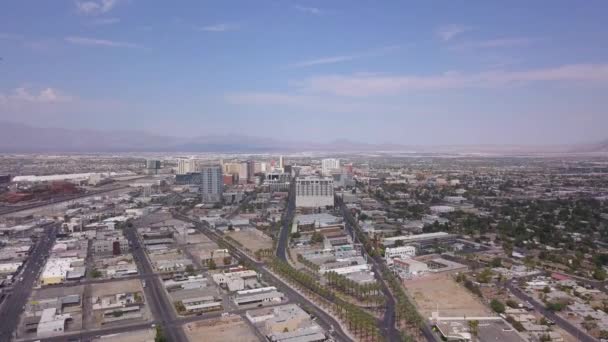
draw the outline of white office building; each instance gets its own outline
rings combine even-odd
[[[177,174],[183,175],[189,173],[196,172],[195,160],[187,158],[180,158],[179,160],[178,158]]]
[[[340,163],[339,159],[329,158],[327,159],[323,159],[322,162],[322,171],[323,175],[328,175],[332,173],[330,172],[336,171],[340,169]]]
[[[305,176],[307,177],[298,177],[296,180],[296,206],[306,208],[317,208],[329,206],[334,206],[334,194],[333,179],[328,177]]]
[[[385,259],[388,265],[392,264],[394,258],[407,259],[416,256],[416,248],[413,246],[399,246],[401,247],[389,248],[385,248]]]

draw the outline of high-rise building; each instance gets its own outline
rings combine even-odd
[[[255,168],[255,162],[254,160],[250,160],[248,161],[247,162],[247,181],[248,183],[252,183],[254,182]]]
[[[161,169],[161,160],[149,159],[147,160],[146,161],[146,173],[149,174],[158,174],[160,169]]]
[[[196,170],[195,163],[193,159],[181,158],[179,160],[178,158],[177,174],[181,175],[189,173],[197,171]]]
[[[332,172],[340,169],[340,163],[339,159],[329,158],[327,159],[323,159],[322,162],[322,171],[323,175],[330,175]]]
[[[246,183],[248,179],[248,163],[246,162],[244,162],[239,164],[239,169],[238,173],[239,179],[239,183]]]
[[[213,203],[219,202],[222,200],[224,180],[221,166],[217,165],[201,165],[199,172],[188,173],[183,175],[176,175],[175,184],[186,185],[194,185],[199,187],[199,191],[202,197],[202,202]]]
[[[205,202],[217,203],[222,201],[223,189],[223,176],[222,167],[219,165],[215,165],[211,166],[201,166],[200,169],[201,179],[200,192],[202,196],[202,201]]]
[[[279,168],[284,168],[284,162],[282,154],[280,157],[279,155]]]
[[[241,165],[240,163],[232,162],[228,162],[230,163],[226,163],[223,165],[224,169],[224,173],[229,174],[239,174]]]
[[[296,207],[315,208],[330,206],[334,206],[334,194],[333,179],[328,177],[305,176],[307,177],[300,177],[296,178]]]

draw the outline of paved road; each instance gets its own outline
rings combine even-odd
[[[13,334],[17,329],[19,322],[19,318],[28,299],[31,293],[40,271],[44,265],[49,252],[55,240],[58,226],[55,224],[51,224],[44,227],[44,234],[40,237],[26,262],[21,274],[22,280],[18,280],[13,286],[13,290],[9,297],[5,300],[0,309],[0,341],[10,341]]]
[[[281,230],[279,234],[279,241],[278,239],[276,254],[278,258],[284,261],[287,261],[286,251],[288,240],[291,230],[291,223],[295,214],[295,181],[292,179],[290,183],[289,197],[288,198],[287,207],[284,213],[282,220],[283,225]]]
[[[167,338],[172,342],[188,342],[187,338],[181,327],[170,325],[176,318],[172,304],[167,297],[159,277],[153,277],[146,280],[146,286],[144,289],[151,311],[156,320],[160,323]],[[146,256],[143,248],[137,235],[135,228],[129,228],[125,230],[125,234],[132,247],[132,252],[136,261],[139,265],[139,270],[145,274],[150,274],[154,273],[149,261]]]
[[[252,265],[254,269],[266,279],[270,281],[282,292],[295,302],[306,305],[309,310],[318,318],[317,323],[327,331],[334,331],[333,336],[336,341],[351,341],[351,339],[345,334],[336,320],[324,311],[318,308],[310,301],[295,290],[270,273],[263,263],[257,261],[241,251],[232,246],[229,249],[232,255],[241,260],[247,261]],[[194,223],[197,229],[209,237],[212,241],[217,242],[221,237],[218,233],[211,229],[204,223],[199,222],[183,215],[179,215],[178,218],[184,220]]]
[[[228,215],[227,214],[226,219],[230,220],[231,219],[238,215],[241,209],[242,208],[246,205],[253,199],[255,198],[256,194],[254,193],[250,193],[246,195],[246,196],[241,202],[237,208]]]
[[[546,309],[543,304],[538,302],[518,288],[513,282],[516,281],[512,279],[505,284],[506,288],[510,290],[517,298],[524,302],[528,302],[540,313],[557,324],[561,328],[573,336],[577,338],[578,341],[587,342],[593,342],[597,340],[584,332],[572,324],[555,313]]]
[[[393,295],[390,291],[386,283],[382,277],[382,266],[385,266],[383,262],[379,256],[373,258],[369,256],[365,250],[361,250],[366,258],[372,264],[372,269],[386,299],[386,304],[384,316],[382,320],[381,329],[383,330],[385,338],[390,341],[398,341],[400,335],[398,330],[395,325],[395,311],[396,301]],[[360,243],[354,227],[358,227],[352,215],[343,202],[336,200],[340,206],[345,222],[346,227],[356,243]]]
[[[427,341],[438,341],[440,340],[437,334],[433,333],[432,329],[429,323],[425,321],[425,323],[421,328],[422,333],[424,337],[425,337]],[[391,207],[390,203],[379,198],[372,194],[371,194],[382,206],[385,211],[390,212],[391,208]],[[384,267],[388,267],[384,263],[380,260],[381,264]],[[363,191],[362,188],[361,191]]]

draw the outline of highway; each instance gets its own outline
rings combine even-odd
[[[150,310],[158,323],[161,324],[164,333],[170,342],[187,342],[188,340],[180,326],[171,325],[171,323],[177,319],[172,304],[168,299],[165,291],[158,276],[146,279],[146,285],[144,289]],[[144,274],[150,274],[154,273],[151,265],[141,245],[135,228],[126,228],[125,234],[132,247],[132,253],[140,271]]]
[[[44,227],[44,233],[38,240],[26,262],[21,274],[21,279],[17,278],[12,288],[12,292],[1,305],[0,309],[0,341],[10,341],[17,329],[19,322],[19,318],[22,313],[26,303],[31,294],[33,287],[54,243],[56,236],[58,225],[53,223]]]
[[[289,298],[298,303],[306,305],[308,310],[318,318],[317,323],[327,331],[333,331],[333,338],[338,341],[352,341],[344,332],[337,321],[323,310],[319,308],[313,303],[274,275],[265,267],[263,263],[259,262],[231,245],[229,249],[232,255],[238,259],[246,261],[253,267],[255,271],[261,274],[265,279],[269,280],[282,292]],[[197,229],[203,233],[213,241],[217,243],[221,236],[216,232],[209,228],[206,224],[183,215],[178,214],[176,218],[194,223]]]
[[[515,285],[513,283],[516,279],[512,279],[505,283],[505,287],[519,299],[524,302],[528,302],[540,313],[550,320],[554,322],[561,328],[569,333],[579,341],[586,342],[595,342],[597,340],[558,315],[558,314],[546,309],[544,305],[522,291]]]

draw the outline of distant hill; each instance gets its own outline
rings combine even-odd
[[[571,146],[482,145],[409,146],[396,144],[370,144],[341,139],[326,143],[302,142],[287,142],[269,138],[240,135],[218,135],[183,138],[159,135],[137,130],[127,130],[109,131],[85,129],[43,128],[18,123],[0,122],[0,152],[8,153],[89,152],[221,152],[225,153],[234,152],[248,153],[306,151],[339,152],[367,152],[388,151],[430,153],[485,153],[492,154],[549,153],[572,152],[576,153],[599,152],[608,152],[608,140],[595,144]]]
[[[600,142],[596,143],[580,145],[575,146],[571,151],[573,152],[586,153],[591,153],[608,152],[608,139],[607,139]]]
[[[40,128],[18,123],[0,122],[0,151],[7,152],[106,152],[131,150],[132,151],[142,151],[152,147],[158,147],[176,143],[173,138],[160,136],[138,131],[114,131],[110,132],[95,130],[75,130],[56,128]]]
[[[270,139],[236,135],[214,136],[204,136],[186,139],[174,137],[158,135],[136,130],[108,131],[83,129],[41,128],[18,123],[6,122],[0,122],[0,152],[166,152],[253,152],[279,150],[283,147],[280,142]]]

